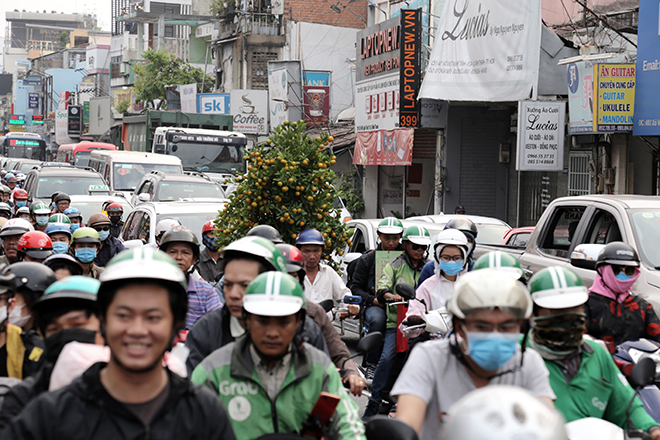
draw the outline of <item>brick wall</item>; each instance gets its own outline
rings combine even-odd
[[[364,22],[343,7],[334,0],[287,0],[285,3],[285,17],[296,22],[308,22],[342,27],[355,28],[363,28],[366,26]],[[366,21],[367,19],[367,0],[359,0],[354,2],[349,5],[347,0],[341,0],[341,2]],[[332,10],[331,6],[336,4],[341,11],[340,15]]]

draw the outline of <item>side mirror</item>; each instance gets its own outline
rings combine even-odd
[[[356,352],[364,354],[369,353],[381,349],[383,345],[383,336],[381,332],[370,332],[359,341],[356,348]]]
[[[389,438],[401,440],[418,440],[418,435],[412,427],[401,420],[383,415],[376,415],[366,423],[365,432],[367,439],[384,439]]]
[[[138,239],[134,239],[132,240],[128,240],[123,242],[123,244],[126,249],[130,249],[142,247],[144,244],[142,240]]]
[[[639,360],[632,369],[628,380],[634,389],[638,390],[653,382],[655,377],[656,363],[650,358],[646,357]]]
[[[601,244],[580,244],[573,249],[570,260],[571,264],[575,267],[591,270],[596,270],[596,262],[599,254],[605,246]]]
[[[343,262],[347,265],[352,262],[358,259],[363,254],[356,252],[348,252],[350,253],[346,253],[343,259]]]
[[[327,299],[318,303],[324,310],[326,313],[333,309],[334,304],[334,301],[331,299]]]
[[[409,284],[405,283],[398,283],[396,286],[396,293],[401,296],[406,300],[410,300],[415,298],[415,288]]]
[[[148,202],[152,199],[151,198],[150,194],[146,193],[142,193],[138,195],[138,197],[139,201],[144,202]]]

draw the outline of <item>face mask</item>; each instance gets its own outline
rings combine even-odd
[[[515,353],[520,335],[519,333],[504,333],[494,332],[490,333],[480,332],[470,332],[466,331],[468,342],[468,349],[466,353],[473,360],[482,368],[487,371],[494,371],[504,366]]]
[[[51,205],[53,210],[57,210],[57,207],[55,202],[52,202]]]
[[[21,312],[25,305],[20,306],[15,306],[9,314],[8,319],[9,323],[18,327],[22,327],[27,324],[32,315],[21,316]]]
[[[216,246],[217,241],[217,237],[210,237],[205,235],[201,238],[203,239],[203,245],[207,248],[212,251],[216,251],[218,248],[217,244]]]
[[[45,339],[46,359],[52,362],[56,361],[63,347],[70,342],[76,341],[78,342],[91,344],[95,343],[96,333],[95,331],[80,329],[64,329]]]
[[[20,207],[24,207],[28,204],[27,203],[23,201],[19,202],[17,200],[16,205],[16,206],[20,208]]]
[[[48,224],[48,222],[49,218],[46,216],[41,217],[40,215],[40,217],[36,217],[36,221],[37,225],[42,226],[44,226]]]
[[[109,217],[110,220],[113,225],[117,225],[119,222],[121,218],[120,216],[113,216]]]
[[[72,223],[71,226],[71,231],[73,232],[80,228],[80,224],[74,223]]]
[[[55,254],[63,254],[67,252],[68,248],[68,244],[63,242],[53,242],[53,250]]]
[[[0,308],[0,324],[1,324],[5,322],[7,318],[7,306],[4,306]]]
[[[98,231],[99,237],[101,241],[105,241],[109,236],[109,231]]]
[[[87,263],[91,263],[94,259],[96,255],[96,249],[90,248],[84,248],[80,249],[76,249],[75,252],[75,257],[81,262],[87,264]]]
[[[626,272],[621,271],[618,275],[615,276],[615,278],[621,281],[627,281],[631,279],[632,277],[627,276],[625,273]]]
[[[463,260],[455,262],[448,262],[441,261],[439,266],[442,271],[448,276],[452,276],[456,275],[462,271],[463,267]]]
[[[586,331],[586,315],[583,313],[567,312],[540,317],[536,317],[532,319],[532,337],[533,347],[537,349],[544,358],[552,360],[565,357],[575,352],[581,343],[583,336]]]
[[[627,296],[631,291],[634,284],[640,276],[640,271],[637,269],[634,276],[622,279],[614,275],[611,265],[607,264],[608,265],[603,265],[600,271],[601,276],[606,286],[619,295],[624,294]],[[622,271],[619,275],[625,275]]]

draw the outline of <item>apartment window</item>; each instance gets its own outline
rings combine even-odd
[[[278,56],[276,53],[266,52],[252,52],[251,57],[251,89],[258,90],[268,90],[268,61],[278,60]]]

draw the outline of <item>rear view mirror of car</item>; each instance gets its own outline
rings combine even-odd
[[[571,263],[574,267],[592,270],[596,270],[596,262],[599,254],[606,245],[601,244],[579,244],[574,250],[571,255]]]

